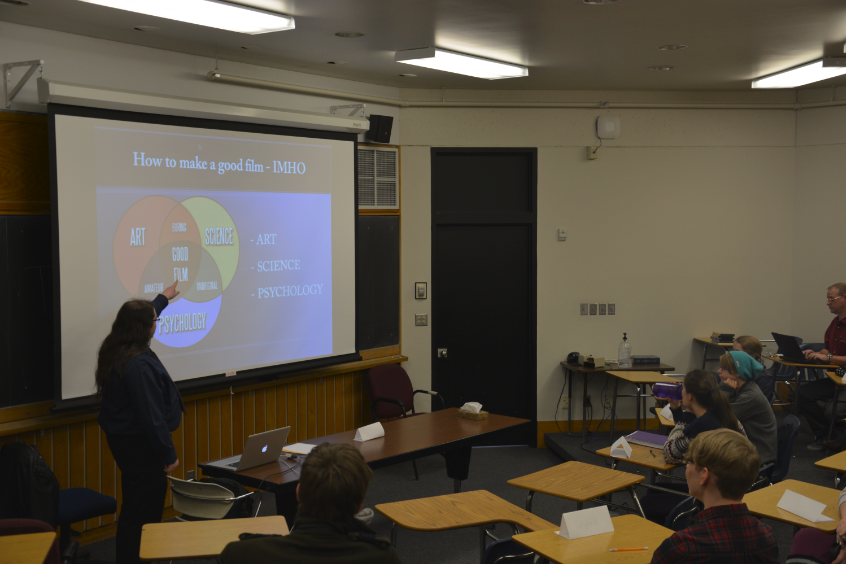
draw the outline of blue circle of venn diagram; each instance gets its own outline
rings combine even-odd
[[[160,315],[154,336],[156,340],[169,347],[182,348],[194,345],[205,337],[214,325],[219,314],[222,298],[222,294],[210,301],[198,303],[183,299],[177,301],[169,305]]]

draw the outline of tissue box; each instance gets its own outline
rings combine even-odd
[[[472,420],[481,420],[488,419],[489,415],[489,412],[483,411],[477,412],[479,413],[458,409],[458,416],[464,418]]]

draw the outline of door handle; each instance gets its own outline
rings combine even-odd
[[[437,350],[437,354],[438,358],[447,358],[447,349],[445,348],[440,348]]]

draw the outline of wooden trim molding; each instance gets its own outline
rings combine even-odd
[[[544,437],[545,433],[552,433],[565,432],[569,431],[567,421],[537,421],[537,440],[538,448],[546,448]],[[626,431],[634,431],[636,428],[636,423],[634,418],[630,419],[618,419],[615,426],[615,430]],[[647,418],[646,430],[658,430],[658,421],[654,418]],[[581,433],[582,429],[582,420],[574,421],[572,427],[572,431]],[[598,420],[592,420],[588,422],[589,428],[595,430],[600,421]],[[607,433],[611,424],[603,425],[599,432],[602,433]]]

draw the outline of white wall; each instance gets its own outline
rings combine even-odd
[[[412,314],[430,306],[412,299],[413,281],[430,280],[430,146],[491,146],[538,147],[538,420],[552,420],[563,379],[560,363],[571,350],[614,357],[624,330],[629,334],[635,354],[656,354],[683,373],[701,363],[701,350],[691,339],[717,330],[766,337],[773,328],[791,328],[791,277],[776,265],[781,255],[792,257],[793,233],[795,112],[791,110],[632,110],[534,109],[402,109],[402,244],[403,348],[415,386],[428,387],[431,373],[430,327],[413,327]],[[586,146],[596,144],[594,121],[601,112],[621,116],[622,136],[600,148],[598,161],[586,161]],[[616,302],[618,315],[612,317],[579,316],[579,302]],[[630,399],[620,405],[620,416],[633,417],[635,407]],[[567,228],[568,241],[557,242],[557,228]],[[597,378],[593,396],[598,398],[603,380]],[[573,416],[582,415],[578,405]]]
[[[108,41],[48,30],[0,22],[0,60],[4,63],[40,59],[44,60],[44,79],[108,88],[295,110],[330,113],[330,106],[350,104],[350,100],[342,98],[334,99],[209,82],[205,74],[216,67],[214,58],[191,55]],[[219,66],[222,73],[291,84],[390,98],[398,98],[398,88],[317,76],[221,60]],[[13,103],[12,110],[44,113],[47,107],[38,104],[34,77],[27,84]],[[400,144],[397,107],[367,103],[366,114],[390,115],[395,118],[391,144]],[[15,69],[13,73],[13,84],[23,75],[26,69]]]

